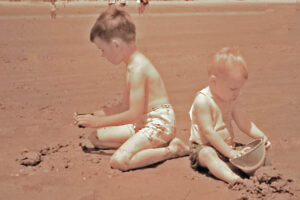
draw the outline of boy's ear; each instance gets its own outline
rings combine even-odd
[[[117,39],[112,39],[111,44],[112,42],[113,47],[118,48],[120,45],[120,41]]]

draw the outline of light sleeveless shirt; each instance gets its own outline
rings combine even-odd
[[[210,103],[210,109],[213,126],[214,131],[222,137],[225,142],[229,145],[233,145],[233,132],[231,123],[232,119],[232,110],[234,103],[231,103],[230,106],[227,105],[223,103],[216,103],[216,102],[212,95],[209,87],[207,87],[197,93],[197,96],[202,95],[206,96],[209,99]],[[205,144],[209,145],[209,142],[205,137],[199,128],[196,121],[196,117],[194,115],[194,111],[195,101],[192,105],[189,113],[191,121],[191,134],[189,139],[191,143],[192,142],[200,144]]]

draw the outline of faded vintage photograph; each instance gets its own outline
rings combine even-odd
[[[0,199],[11,200],[217,200],[296,200],[300,198],[300,162],[299,158],[300,146],[300,61],[300,2],[294,0],[45,0],[1,0],[0,5],[0,70]]]

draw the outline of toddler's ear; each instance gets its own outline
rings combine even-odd
[[[215,83],[216,79],[216,76],[214,75],[210,75],[209,78],[209,82],[211,83]]]

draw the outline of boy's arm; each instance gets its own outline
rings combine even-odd
[[[256,139],[263,139],[264,142],[267,148],[270,146],[270,143],[266,135],[251,121],[246,117],[246,115],[241,108],[241,105],[237,102],[233,110],[233,118],[237,125],[239,129],[245,133],[249,136]]]
[[[120,125],[132,123],[139,117],[143,115],[145,99],[145,88],[146,78],[143,71],[139,68],[129,71],[128,85],[129,83],[129,107],[126,111],[116,114],[108,116],[100,117],[95,116],[91,115],[77,116],[77,124],[79,125],[96,128]]]
[[[106,116],[112,115],[124,111],[124,106],[123,99],[122,101],[117,104],[118,105],[108,106],[110,107],[106,106],[103,106],[101,110],[100,111],[100,112],[102,111],[105,115]],[[97,114],[99,111],[95,111],[94,114],[98,115]]]
[[[233,149],[224,141],[222,137],[221,137],[214,131],[213,126],[212,117],[211,119],[210,103],[206,96],[200,95],[198,95],[195,100],[194,105],[194,109],[193,111],[195,114],[197,124],[200,130],[213,147],[215,148],[225,156],[229,158],[237,157],[240,153],[237,151]]]

